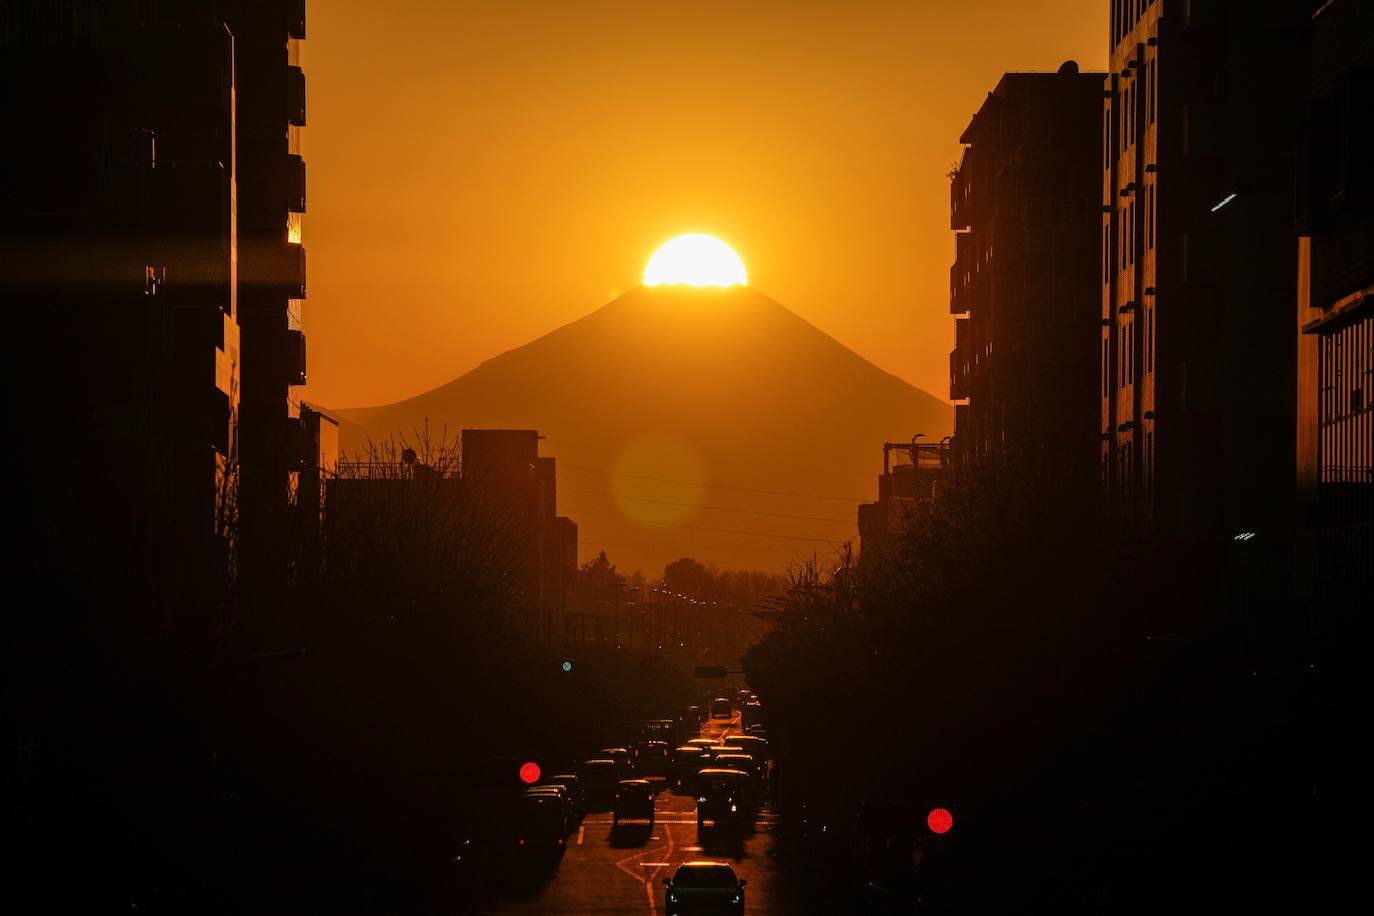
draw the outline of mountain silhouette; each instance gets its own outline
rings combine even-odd
[[[904,441],[921,432],[930,442],[953,431],[950,405],[881,370],[776,302],[750,288],[638,287],[577,321],[494,358],[441,387],[402,402],[379,407],[330,410],[341,419],[341,445],[347,455],[398,434],[411,438],[427,424],[431,438],[473,427],[538,429],[545,437],[540,453],[558,458],[558,511],[579,524],[579,560],[604,547],[621,571],[658,575],[666,563],[685,555],[726,568],[780,569],[815,550],[823,556],[856,535],[856,503],[875,498],[884,441]]]

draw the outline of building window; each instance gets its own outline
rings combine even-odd
[[[1109,172],[1111,165],[1111,154],[1112,150],[1111,137],[1111,116],[1112,110],[1109,102],[1104,111],[1103,123],[1104,139],[1104,170]]]
[[[1110,250],[1110,226],[1104,222],[1103,227],[1103,251],[1102,255],[1103,273],[1103,281],[1104,285],[1109,284],[1110,280],[1111,265]]]
[[[1123,154],[1129,147],[1131,130],[1130,125],[1131,98],[1132,94],[1131,89],[1128,85],[1122,92],[1122,97],[1121,116],[1122,114],[1120,150]]]
[[[1153,342],[1154,331],[1153,318],[1153,308],[1148,308],[1145,313],[1146,317],[1145,338],[1145,350],[1146,354],[1145,369],[1147,373],[1152,372],[1154,367],[1153,360],[1154,353]]]
[[[1153,488],[1154,453],[1153,442],[1153,431],[1147,431],[1145,437],[1145,452],[1144,456],[1145,474],[1144,488],[1147,495],[1152,492]]]
[[[1147,247],[1152,250],[1154,248],[1155,234],[1155,223],[1157,214],[1156,191],[1156,187],[1153,183],[1148,186],[1147,197]]]
[[[1128,264],[1134,264],[1134,202],[1128,205],[1127,226]]]
[[[1109,353],[1109,341],[1104,337],[1102,344],[1102,359],[1101,363],[1102,381],[1102,396],[1104,399],[1110,396],[1109,377],[1110,358]]]
[[[1120,265],[1119,269],[1124,270],[1126,266],[1126,255],[1127,247],[1125,237],[1125,218],[1126,210],[1122,208],[1118,210],[1118,236],[1120,252],[1119,259]]]
[[[1150,125],[1155,122],[1157,106],[1156,63],[1154,58],[1150,59],[1148,66],[1147,118]]]

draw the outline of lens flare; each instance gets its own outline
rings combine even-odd
[[[644,271],[643,282],[645,286],[674,285],[705,286],[720,286],[747,285],[747,275],[743,262],[731,248],[720,240],[706,234],[687,234],[675,238],[662,245],[651,257]]]

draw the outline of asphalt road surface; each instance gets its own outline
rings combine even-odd
[[[682,861],[705,859],[728,862],[748,884],[745,892],[747,913],[776,913],[795,912],[772,854],[773,842],[770,832],[774,817],[766,803],[761,809],[754,828],[734,841],[697,837],[695,796],[660,785],[655,804],[654,829],[623,829],[612,839],[610,811],[590,810],[580,827],[569,837],[567,851],[558,865],[546,875],[533,876],[505,888],[490,913],[564,913],[663,914],[665,891],[662,880],[671,876]],[[710,721],[703,729],[703,736],[712,737],[740,732],[739,719]]]

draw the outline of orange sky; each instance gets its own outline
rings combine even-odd
[[[304,221],[310,287],[303,320],[310,345],[308,400],[338,407],[389,403],[436,387],[488,358],[581,316],[638,283],[644,264],[658,243],[689,230],[719,235],[742,255],[754,285],[883,368],[943,398],[953,329],[946,303],[951,257],[946,172],[959,156],[958,134],[1004,70],[1053,70],[1070,57],[1087,69],[1105,68],[1108,5],[1100,0],[1020,0],[691,3],[568,2],[464,3],[447,0],[328,0],[311,4],[303,57],[309,93],[304,149],[308,164],[309,210]]]

